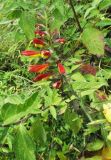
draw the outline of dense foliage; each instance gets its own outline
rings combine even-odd
[[[0,41],[1,39],[0,48],[0,159],[3,160],[75,160],[111,160],[111,30],[111,0],[24,0],[0,0]]]

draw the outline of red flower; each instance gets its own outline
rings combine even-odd
[[[55,40],[55,42],[63,44],[65,43],[65,39],[63,38],[59,38]]]
[[[60,74],[65,74],[66,72],[64,66],[59,62],[57,62],[58,69]]]
[[[24,50],[26,51],[22,51],[21,54],[27,56],[40,56],[41,54],[41,53],[36,51],[30,50]]]
[[[46,35],[46,32],[38,30],[37,31],[36,29],[35,34],[40,36],[43,37]]]
[[[47,62],[46,64],[32,65],[30,65],[28,70],[30,71],[28,72],[37,72],[35,73],[39,72],[42,72],[48,68],[49,66],[49,64]]]
[[[43,79],[48,79],[49,78],[54,74],[50,73],[46,73],[42,74],[36,75],[38,76],[33,79],[34,82],[42,80]]]
[[[35,47],[42,47],[46,44],[45,43],[42,39],[34,38],[33,41],[33,45],[34,43]]]
[[[96,68],[95,67],[90,65],[91,64],[83,64],[80,69],[81,71],[82,72],[86,74],[91,74],[95,76],[96,74]]]
[[[57,89],[59,89],[61,87],[62,83],[62,81],[60,80],[58,81],[54,83],[53,82],[53,87]]]
[[[41,53],[42,57],[49,58],[51,56],[51,52],[47,50],[42,50]]]

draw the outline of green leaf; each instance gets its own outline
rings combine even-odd
[[[68,160],[68,159],[62,152],[58,152],[57,154],[60,160]]]
[[[33,138],[37,143],[37,144],[42,145],[44,145],[46,142],[47,138],[45,130],[43,126],[43,124],[40,119],[41,118],[37,118],[32,125],[30,132],[30,133]]]
[[[36,114],[40,112],[39,107],[40,109],[40,100],[41,102],[40,98],[37,93],[35,93],[29,97],[25,102],[24,104],[19,104],[19,105],[8,103],[4,104],[1,109],[1,114],[3,121],[3,125],[8,125],[6,124],[14,123],[19,120],[23,117],[25,116],[25,117],[30,114]]]
[[[104,142],[98,139],[96,139],[96,140],[92,142],[87,145],[87,150],[90,151],[97,151],[101,149],[103,147],[104,143]]]
[[[100,83],[98,80],[98,82],[91,80],[93,81],[88,82],[80,81],[82,82],[78,81],[75,81],[72,85],[74,90],[79,91],[81,95],[82,96],[89,95],[98,89],[103,86],[107,86],[107,83],[106,82],[101,80]]]
[[[61,98],[57,92],[57,90],[55,89],[52,90],[50,87],[47,87],[47,95],[45,95],[44,99],[45,97],[45,106],[48,106],[59,105],[62,99]]]
[[[94,54],[95,55],[100,56],[104,55],[104,38],[102,32],[101,32],[98,30],[94,28],[89,26],[90,27],[85,28],[85,30],[83,32],[82,37],[82,41],[84,45],[85,45],[88,50],[90,54]]]
[[[102,27],[109,26],[111,25],[111,19],[106,19],[102,20],[96,23],[96,26]]]
[[[106,9],[111,6],[111,0],[104,0],[100,3],[99,8],[101,10]]]
[[[5,103],[18,104],[22,104],[24,102],[22,98],[18,95],[12,95],[8,96],[5,100]]]
[[[81,128],[82,126],[82,120],[75,112],[71,112],[71,110],[67,109],[64,115],[64,119],[65,123],[69,125],[70,129],[72,130],[74,134],[77,134]]]
[[[35,23],[35,16],[31,13],[24,11],[21,15],[19,25],[20,23],[20,26],[23,31],[28,39],[31,40],[34,38]]]
[[[50,112],[54,119],[58,118],[57,117],[57,115],[56,110],[54,106],[51,106],[50,108]]]
[[[18,130],[17,131],[17,132],[14,143],[15,144],[14,148],[15,152],[16,160],[36,160],[34,152],[35,152],[35,145],[33,141],[29,135],[27,131],[24,126],[20,125]]]

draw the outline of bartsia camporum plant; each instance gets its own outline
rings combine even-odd
[[[35,37],[32,41],[31,44],[34,48],[35,46],[35,50],[26,50],[21,52],[22,55],[29,57],[37,58],[37,57],[41,59],[41,58],[44,59],[44,63],[40,64],[32,64],[28,67],[28,71],[37,74],[35,78],[33,78],[34,83],[35,82],[45,79],[49,79],[51,77],[55,77],[55,75],[57,80],[57,74],[62,75],[66,73],[65,69],[62,63],[61,64],[61,60],[56,59],[58,58],[52,58],[53,60],[53,64],[49,62],[49,58],[50,60],[52,56],[53,57],[53,50],[55,49],[48,49],[51,48],[50,43],[51,40],[52,45],[60,45],[65,43],[65,39],[59,37],[55,39],[54,36],[57,37],[57,36],[53,34],[58,34],[57,32],[49,33],[48,32],[44,30],[44,25],[42,24],[37,24],[34,33],[35,33]],[[58,80],[54,82],[52,86],[57,89],[59,89],[62,85],[62,81],[60,77],[62,76],[59,76]],[[56,66],[58,69],[58,73],[55,73],[53,65],[57,65]],[[49,39],[50,37],[50,40]]]

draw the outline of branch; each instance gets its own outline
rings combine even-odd
[[[82,29],[77,15],[74,7],[73,4],[72,0],[69,0],[70,4],[71,7],[74,15],[74,23],[76,19],[76,22],[81,33],[82,31]]]

